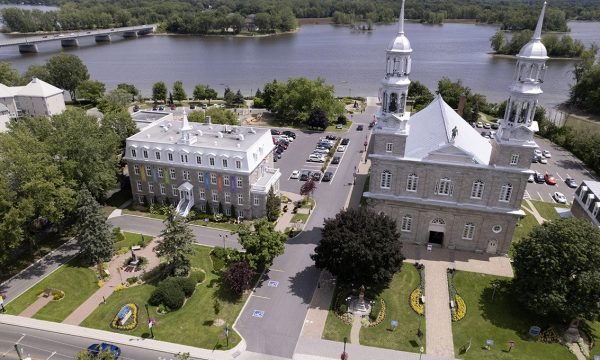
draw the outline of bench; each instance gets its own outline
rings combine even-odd
[[[135,245],[131,247],[131,250],[135,250],[134,251],[142,249],[141,248],[141,246],[137,245]]]

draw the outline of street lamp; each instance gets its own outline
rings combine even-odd
[[[424,352],[424,347],[421,346],[419,350],[420,353],[419,360],[421,360],[422,355]]]
[[[346,349],[347,337],[344,337],[344,341],[343,352],[341,355],[340,359],[343,360],[347,360],[349,357],[347,351],[346,353]]]

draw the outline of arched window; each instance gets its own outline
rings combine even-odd
[[[382,107],[384,110],[384,112],[386,108],[387,110],[388,99],[387,92],[384,91],[383,93],[382,106]]]
[[[398,108],[397,107],[398,96],[397,93],[392,93],[390,94],[389,107],[388,105],[389,112],[396,112]]]
[[[481,180],[476,180],[472,185],[471,198],[474,199],[481,199],[482,197],[483,192],[484,188],[484,182]]]
[[[406,190],[414,192],[417,191],[418,183],[418,177],[416,174],[412,173],[408,175],[407,180],[407,185]]]
[[[449,178],[445,177],[441,179],[440,179],[437,184],[434,192],[439,195],[447,195],[451,196],[453,192],[453,186],[452,182]]]
[[[510,183],[508,184],[503,184],[501,190],[499,200],[503,202],[509,202],[512,194],[513,187]]]
[[[410,215],[406,215],[402,218],[401,231],[405,232],[409,232],[411,231],[412,223],[412,216]]]
[[[464,226],[462,238],[468,240],[472,240],[474,235],[475,225],[472,223],[468,223]]]
[[[380,186],[382,189],[390,189],[391,187],[392,175],[390,171],[388,170],[384,170],[381,175],[381,179]]]
[[[404,113],[405,104],[406,100],[406,95],[403,93],[400,98],[400,103],[399,105],[400,111],[398,112],[403,113]]]

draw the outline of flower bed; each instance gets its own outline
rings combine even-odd
[[[110,324],[112,328],[117,330],[128,331],[132,330],[136,328],[138,324],[138,306],[132,303],[128,303],[121,307],[119,311],[114,317]],[[131,312],[131,315],[123,325],[121,325],[120,321],[122,317],[120,316],[123,311],[127,306]]]
[[[377,315],[376,319],[373,321],[369,321],[367,327],[374,327],[378,325],[385,319],[386,311],[386,306],[385,302],[383,298],[379,298],[381,308]]]
[[[422,295],[422,289],[419,287],[413,290],[410,295],[410,305],[413,310],[419,315],[424,315],[424,306],[425,305],[420,302],[420,298]]]
[[[452,316],[452,320],[455,321],[459,321],[463,319],[465,317],[466,313],[466,304],[464,300],[461,296],[457,294],[455,298],[456,309],[453,309]]]

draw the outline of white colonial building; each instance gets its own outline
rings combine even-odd
[[[386,71],[380,90],[381,107],[376,116],[377,122],[372,135],[373,145],[369,157],[372,163],[369,191],[364,194],[370,207],[377,211],[382,211],[397,220],[402,242],[420,244],[433,244],[448,248],[495,254],[507,254],[518,219],[524,214],[520,207],[529,175],[533,172],[529,169],[534,151],[538,147],[534,140],[537,124],[533,119],[547,60],[546,50],[541,41],[541,30],[545,6],[540,16],[533,38],[519,53],[505,115],[495,136],[491,139],[484,138],[438,96],[424,109],[412,115],[406,111],[412,48],[404,32],[404,5],[403,1],[398,34],[386,49]]]
[[[0,104],[5,105],[8,109],[10,118],[17,118],[21,116],[51,116],[60,114],[66,110],[63,90],[34,77],[27,85],[10,87],[0,83]]]
[[[274,168],[272,151],[274,147],[270,129],[249,127],[188,122],[187,116],[184,112],[183,121],[175,121],[169,117],[153,122],[138,133],[128,138],[126,146],[126,157],[134,201],[136,204],[169,203],[176,205],[179,213],[185,216],[193,207],[205,213],[209,205],[212,212],[217,212],[220,204],[225,215],[252,218],[265,216],[267,194],[271,188],[279,194],[279,180],[281,173]]]

